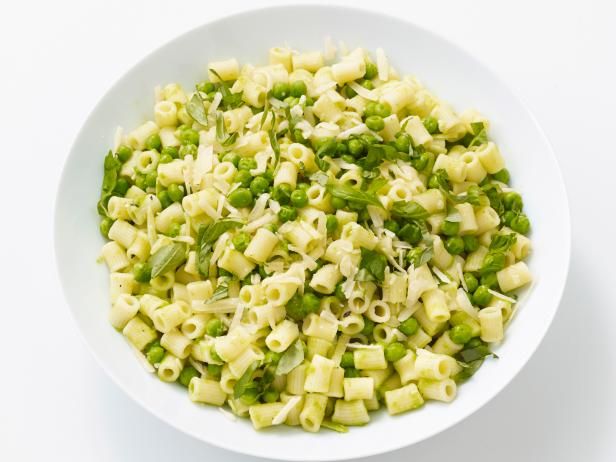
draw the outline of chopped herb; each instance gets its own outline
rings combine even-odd
[[[370,193],[366,191],[362,191],[345,184],[336,184],[329,182],[326,187],[328,191],[332,196],[359,204],[368,205],[374,205],[383,208],[381,203],[375,194]]]
[[[174,242],[174,243],[163,246],[154,254],[148,259],[148,265],[152,268],[151,275],[152,279],[160,275],[174,270],[187,259],[187,244],[180,242]]]
[[[198,89],[193,95],[190,100],[186,105],[186,110],[189,115],[198,123],[202,125],[207,127],[209,124],[207,113],[204,106],[204,102]]]
[[[359,267],[360,269],[364,269],[372,275],[377,281],[382,282],[384,279],[384,275],[387,264],[387,258],[381,253],[361,247],[361,259]]]
[[[239,378],[234,387],[234,398],[237,399],[241,397],[246,391],[250,386],[252,382],[254,374],[257,369],[259,365],[259,361],[254,361],[246,370],[243,375]]]
[[[301,364],[304,360],[304,349],[301,340],[298,339],[284,352],[279,361],[276,370],[276,375],[282,375],[287,374]]]
[[[412,201],[397,201],[393,203],[391,211],[392,215],[397,217],[402,218],[409,220],[421,220],[427,218],[429,214],[426,209],[416,202]]]

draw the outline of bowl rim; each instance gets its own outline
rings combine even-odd
[[[360,455],[353,454],[323,458],[319,460],[349,460],[359,457],[368,457],[398,450],[422,442],[446,431],[474,414],[506,389],[522,370],[543,342],[552,325],[560,306],[570,271],[571,249],[571,221],[568,195],[560,166],[551,143],[524,99],[496,72],[489,66],[452,40],[404,18],[362,7],[322,4],[299,3],[292,5],[267,6],[247,9],[204,22],[177,35],[153,49],[127,68],[97,100],[74,137],[63,164],[54,200],[53,250],[57,275],[68,311],[79,335],[98,364],[118,387],[136,403],[156,418],[178,431],[204,443],[233,452],[249,456],[278,460],[317,460],[298,457],[291,458],[280,456],[274,451],[257,451],[246,449],[240,445],[233,446],[212,438],[208,439],[190,429],[182,428],[148,405],[140,396],[124,386],[122,381],[108,365],[100,357],[81,328],[68,299],[67,286],[59,259],[61,240],[59,227],[60,205],[60,197],[62,186],[67,180],[68,166],[77,143],[102,101],[137,67],[164,48],[201,29],[223,22],[270,11],[294,11],[300,9],[310,9],[341,13],[348,12],[371,15],[412,27],[432,38],[441,41],[468,60],[501,85],[502,89],[514,99],[529,118],[546,148],[546,155],[550,156],[556,168],[554,172],[562,197],[563,218],[566,225],[562,231],[562,238],[566,246],[563,253],[565,266],[562,279],[556,288],[554,298],[555,308],[545,322],[545,329],[527,355],[503,383],[502,387],[480,401],[469,411],[451,420],[431,434],[423,436],[408,444],[401,438],[385,446],[379,446]]]

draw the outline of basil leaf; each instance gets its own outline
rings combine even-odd
[[[211,303],[228,297],[229,278],[225,278],[220,280],[216,289],[213,294],[205,303]]]
[[[453,375],[453,380],[458,384],[462,383],[472,377],[482,365],[485,359],[477,359],[479,360],[472,361],[468,363],[458,361],[458,363],[463,369],[454,376]]]
[[[388,182],[385,178],[381,177],[376,177],[378,178],[373,179],[366,191],[367,192],[371,194],[375,194],[383,187],[388,184]]]
[[[197,268],[199,273],[205,278],[209,277],[209,270],[211,259],[213,252],[210,251],[212,245],[208,245],[200,251],[198,248],[197,255]]]
[[[176,242],[162,247],[153,255],[149,258],[148,263],[152,267],[151,278],[155,278],[160,275],[174,270],[187,259],[187,244],[179,242]]]
[[[341,433],[347,433],[348,431],[348,427],[342,424],[337,423],[333,422],[330,420],[323,420],[321,423],[321,427],[322,427]]]
[[[329,170],[330,166],[329,162],[317,156],[316,155],[314,159],[317,166],[321,171],[325,171]]]
[[[263,114],[261,118],[260,125],[260,129],[262,129],[267,119],[267,117],[269,113],[269,100],[266,99],[263,111]]]
[[[362,267],[356,274],[354,278],[355,281],[362,282],[373,281],[376,279],[372,275],[367,269],[363,268]]]
[[[333,196],[342,199],[365,205],[374,205],[383,208],[383,206],[376,196],[376,195],[352,187],[346,184],[340,184],[328,183],[326,187],[327,191]]]
[[[221,146],[226,147],[228,147],[234,144],[236,141],[238,137],[238,133],[236,132],[234,132],[234,133],[227,137],[221,144]]]
[[[249,387],[252,381],[255,372],[259,365],[259,361],[254,361],[246,370],[244,373],[236,383],[234,387],[234,398],[236,399],[240,398]]]
[[[509,250],[515,243],[517,239],[516,233],[511,233],[506,235],[494,235],[491,241],[489,248],[491,251],[500,252],[505,252]]]
[[[425,264],[430,261],[434,254],[433,248],[431,245],[426,247],[417,247],[409,251],[407,258],[414,267],[417,268]]]
[[[223,114],[219,111],[216,115],[216,137],[219,142],[223,142],[226,136],[226,132]]]
[[[430,215],[425,208],[419,204],[413,201],[397,201],[392,204],[391,214],[395,216],[409,220],[421,220],[426,218]]]
[[[277,166],[279,162],[280,156],[280,148],[274,128],[272,128],[269,133],[269,135],[270,143],[275,155],[275,161],[274,166]]]
[[[204,102],[201,96],[199,91],[197,90],[186,105],[186,110],[189,115],[198,123],[202,125],[207,127],[209,123],[207,113],[204,106]]]
[[[501,199],[502,190],[497,184],[489,183],[481,187],[481,189],[489,199],[490,206],[500,215],[504,214],[505,209]]]
[[[361,247],[361,259],[359,267],[361,269],[366,269],[377,281],[382,282],[384,279],[384,273],[387,266],[387,258],[382,254],[378,252]]]
[[[100,216],[108,216],[106,208],[109,199],[112,195],[117,183],[121,166],[121,164],[118,159],[114,155],[110,149],[104,160],[104,174],[101,189],[100,201],[97,204],[97,210]]]
[[[238,93],[232,93],[230,90],[228,85],[214,69],[209,69],[210,72],[216,76],[219,80],[219,90],[222,97],[221,101],[224,109],[232,109],[238,107],[242,104],[242,92]]]
[[[481,359],[491,355],[495,358],[499,357],[492,353],[487,345],[479,345],[479,346],[463,350],[458,354],[459,358],[463,361],[467,363]]]
[[[472,132],[474,136],[469,143],[467,147],[479,146],[487,142],[487,132],[483,123],[484,122],[476,122],[471,124]]]
[[[207,244],[212,244],[224,233],[231,229],[233,229],[242,225],[240,221],[229,219],[223,219],[206,226],[202,225],[199,230],[198,241],[198,245],[201,246]]]
[[[283,375],[288,373],[294,369],[301,364],[304,360],[304,349],[301,340],[298,340],[291,345],[284,353],[281,357],[278,363],[276,370],[276,375]]]

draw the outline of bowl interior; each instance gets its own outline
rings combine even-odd
[[[121,78],[95,108],[79,133],[66,163],[57,198],[55,243],[58,266],[66,297],[81,333],[103,367],[130,396],[167,423],[204,441],[239,452],[265,457],[292,460],[339,460],[384,452],[420,441],[462,420],[495,396],[513,378],[530,357],[545,334],[557,309],[567,272],[569,253],[569,223],[566,197],[556,160],[543,134],[528,111],[490,71],[454,45],[422,29],[394,18],[352,9],[314,6],[273,8],[245,13],[199,27],[153,52]],[[455,109],[476,108],[492,121],[491,137],[499,144],[513,178],[513,186],[522,192],[532,225],[533,254],[529,264],[536,279],[507,332],[506,341],[496,350],[501,359],[487,361],[474,378],[460,388],[458,398],[448,405],[433,403],[418,411],[391,418],[383,412],[371,413],[372,423],[343,435],[326,430],[317,435],[283,427],[255,433],[248,420],[232,421],[215,408],[191,404],[184,388],[163,383],[142,369],[123,338],[108,324],[108,279],[106,266],[95,264],[103,241],[98,231],[97,202],[102,175],[102,158],[111,145],[117,125],[130,129],[151,116],[154,86],[178,81],[188,88],[206,77],[207,61],[235,57],[241,62],[266,63],[268,48],[285,44],[301,50],[322,49],[325,36],[344,41],[350,48],[361,46],[372,51],[381,46],[401,74],[414,74],[440,97],[454,105]]]

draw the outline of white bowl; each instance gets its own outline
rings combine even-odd
[[[416,443],[460,422],[499,393],[527,362],[543,338],[557,310],[569,266],[570,229],[566,196],[559,169],[550,145],[528,110],[495,75],[457,46],[425,30],[392,17],[346,8],[315,6],[262,9],[233,16],[197,28],[168,43],[137,64],[110,89],[84,123],[66,163],[57,197],[55,249],[62,284],[78,328],[101,365],[121,388],[136,401],[168,424],[205,442],[234,451],[274,459],[299,460],[340,460],[381,453]],[[351,47],[360,46],[373,50],[381,46],[399,71],[416,75],[439,96],[459,109],[475,107],[491,119],[491,135],[502,149],[515,186],[523,193],[526,210],[532,222],[533,253],[529,263],[536,280],[507,332],[506,340],[497,350],[500,360],[488,360],[472,379],[460,387],[457,399],[451,404],[430,403],[419,410],[392,418],[383,411],[371,414],[371,423],[343,435],[325,430],[315,435],[293,428],[279,428],[256,432],[247,420],[232,421],[215,408],[191,404],[184,389],[164,383],[142,369],[123,338],[108,324],[108,279],[106,266],[95,264],[103,240],[98,231],[97,201],[102,177],[103,157],[111,145],[116,126],[129,128],[151,117],[154,85],[177,81],[189,88],[206,76],[206,62],[235,56],[240,62],[265,63],[269,47],[286,44],[298,49],[322,49],[325,36],[344,41]]]

